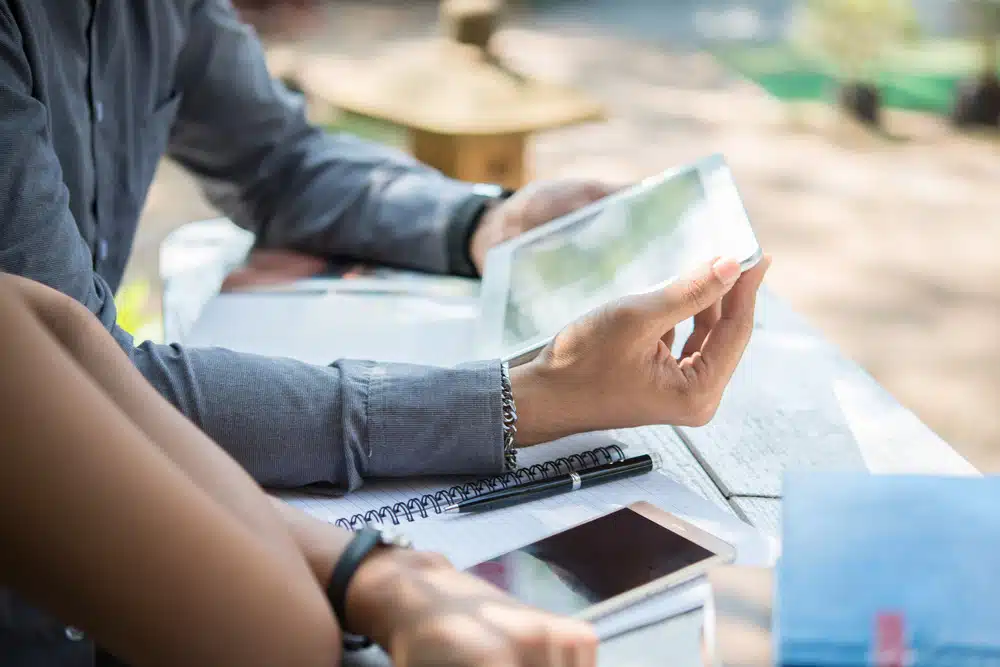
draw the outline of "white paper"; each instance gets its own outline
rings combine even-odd
[[[665,620],[703,607],[710,598],[710,586],[703,577],[650,598],[599,620],[594,625],[600,641],[605,641],[643,627],[661,622]]]
[[[404,480],[369,482],[361,489],[350,494],[333,497],[317,493],[289,492],[278,494],[284,500],[325,521],[333,523],[340,519],[345,519],[387,506],[391,507],[425,495],[430,495],[469,480],[461,478],[412,478]],[[614,445],[621,448],[625,456],[635,456],[646,452],[633,452],[628,445],[604,433],[587,433],[573,436],[534,447],[520,450],[518,456],[519,467],[529,467],[580,453]],[[405,516],[399,516],[400,520],[406,525]]]
[[[451,366],[470,360],[479,304],[475,299],[441,298],[393,293],[383,294],[338,292],[308,293],[236,293],[219,295],[206,305],[198,320],[185,338],[185,343],[192,346],[220,346],[234,351],[296,359],[311,364],[326,365],[338,359],[368,359],[389,362]]]
[[[416,548],[444,553],[458,568],[463,569],[537,541],[552,534],[597,517],[637,501],[647,501],[687,521],[733,545],[737,552],[736,563],[752,565],[770,565],[776,556],[776,543],[755,529],[660,471],[499,510],[476,514],[432,516],[409,523],[404,521],[397,529],[412,539]],[[283,498],[320,519],[331,521],[431,493],[447,486],[409,481],[389,484],[376,484],[349,495],[337,498],[284,494]],[[595,623],[599,636],[607,638],[699,608],[707,599],[707,585],[702,579],[652,597]],[[522,464],[527,465],[610,444],[610,438],[602,433],[576,437],[523,451]],[[626,449],[627,457],[641,454]]]

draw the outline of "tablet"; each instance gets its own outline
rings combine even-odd
[[[487,254],[480,296],[480,317],[475,338],[478,358],[500,357],[513,365],[528,360],[563,327],[590,310],[622,296],[646,291],[666,284],[695,267],[716,257],[739,259],[745,271],[760,261],[762,254],[731,172],[721,155],[715,155],[692,164],[670,170],[492,248]]]
[[[704,575],[711,567],[734,561],[735,551],[733,546],[665,511],[645,502],[637,502],[623,508],[555,534],[534,543],[471,567],[468,571],[492,583],[522,602],[551,612],[592,621],[656,594]]]

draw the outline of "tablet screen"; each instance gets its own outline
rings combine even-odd
[[[734,203],[728,192],[736,193],[730,172],[723,164],[709,173],[711,197],[707,193],[701,170],[694,166],[638,188],[580,216],[573,223],[511,248],[509,282],[500,338],[501,356],[511,354],[550,337],[581,314],[619,297],[653,288],[674,278],[731,248],[742,253],[750,246],[747,258],[757,247],[737,194],[734,209],[725,209]]]
[[[623,508],[540,541],[469,568],[470,572],[489,581],[524,603],[556,613],[571,615],[712,557],[712,552],[628,508]]]

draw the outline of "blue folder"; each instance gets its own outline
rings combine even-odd
[[[812,473],[788,474],[784,486],[782,558],[778,564],[774,637],[779,664],[785,667],[907,667],[1000,665],[1000,477],[875,476],[863,473]]]

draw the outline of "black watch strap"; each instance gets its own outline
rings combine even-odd
[[[326,592],[327,598],[342,629],[346,631],[347,627],[346,608],[347,589],[351,579],[360,565],[370,552],[382,543],[381,532],[369,526],[362,529],[355,534],[335,565]]]
[[[473,193],[460,204],[453,214],[446,233],[449,270],[450,274],[466,277],[478,277],[478,272],[469,255],[469,246],[473,235],[487,207],[510,196],[514,192],[497,186],[482,185],[474,189]]]
[[[406,549],[412,548],[411,542],[403,536],[394,535],[367,525],[355,534],[335,565],[326,589],[327,598],[343,633],[343,643],[345,650],[358,650],[372,645],[372,641],[367,637],[351,634],[347,631],[346,606],[347,589],[353,576],[366,557],[378,546],[390,546]]]

